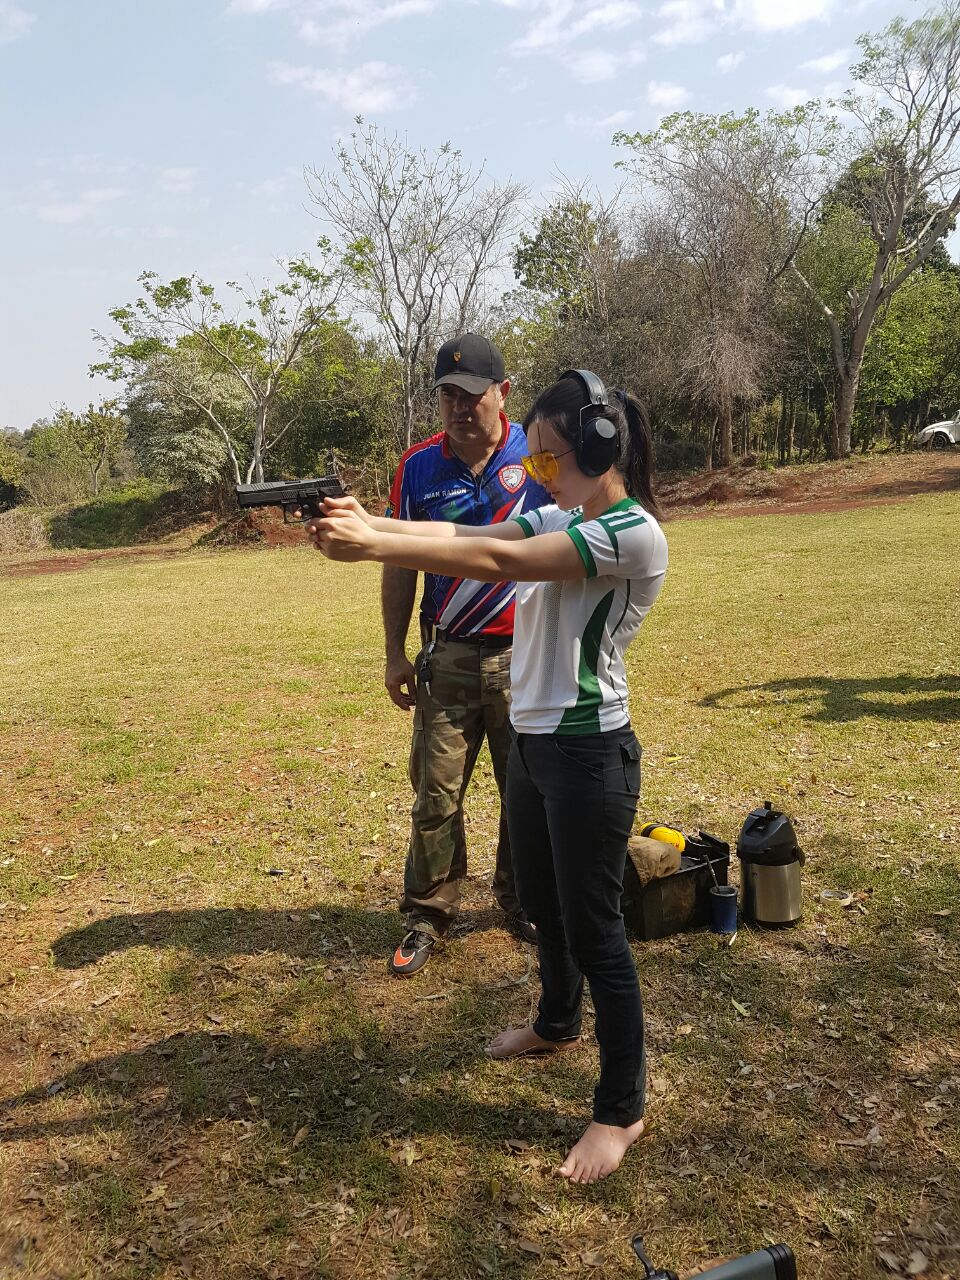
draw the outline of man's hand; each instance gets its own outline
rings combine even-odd
[[[305,527],[306,532],[313,544],[329,559],[348,562],[367,560],[372,558],[377,535],[367,522],[365,513],[361,516],[349,509],[338,508],[322,518],[310,520]]]
[[[407,711],[413,708],[416,702],[415,670],[405,653],[396,658],[388,659],[386,667],[384,684],[392,701],[398,708]]]

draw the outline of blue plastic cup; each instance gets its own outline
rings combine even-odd
[[[733,885],[715,885],[710,888],[710,906],[711,928],[714,933],[721,934],[729,934],[737,931],[737,888]]]

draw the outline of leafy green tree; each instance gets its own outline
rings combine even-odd
[[[618,213],[619,193],[606,200],[597,193],[589,193],[584,185],[564,179],[559,195],[542,214],[534,235],[521,232],[512,256],[514,273],[522,286],[555,301],[561,322],[568,316],[604,323],[609,319],[608,295],[613,276],[625,253]]]
[[[13,506],[18,500],[23,478],[24,466],[24,455],[15,442],[21,439],[17,433],[0,430],[0,510]]]
[[[796,273],[818,307],[828,330],[836,388],[834,413],[836,453],[845,457],[850,451],[853,419],[867,346],[875,322],[894,295],[934,253],[960,209],[960,0],[950,0],[911,23],[897,17],[880,35],[859,37],[862,59],[851,70],[857,85],[841,104],[857,123],[849,139],[853,160],[842,194],[845,202],[856,209],[873,246],[868,269],[848,272],[842,305],[833,305],[819,277],[806,275],[797,261]]]
[[[893,297],[885,314],[875,325],[866,350],[860,382],[858,404],[861,410],[855,419],[855,431],[859,424],[861,441],[864,446],[872,443],[877,411],[885,413],[893,421],[895,442],[900,443],[902,429],[908,419],[925,416],[931,401],[937,399],[949,385],[944,359],[946,352],[956,355],[956,342],[951,340],[960,310],[960,291],[953,273],[922,270],[914,274]]]
[[[64,406],[60,406],[51,418],[38,420],[24,433],[25,459],[21,485],[29,500],[38,506],[53,506],[81,500],[89,495],[87,480],[80,455],[75,447],[73,438],[77,428],[77,416]]]
[[[110,312],[121,333],[120,339],[101,338],[107,357],[91,369],[134,385],[146,376],[159,404],[180,414],[192,410],[223,443],[235,483],[264,480],[266,457],[299,422],[303,413],[292,390],[303,355],[334,313],[342,282],[335,270],[316,266],[303,256],[283,262],[283,278],[276,285],[250,288],[232,281],[227,286],[234,298],[234,313],[229,316],[212,287],[195,275],[163,283],[152,271],[141,274],[142,295],[133,303]],[[283,402],[294,407],[289,414],[276,412]],[[330,247],[323,241],[319,242],[325,253]]]
[[[104,478],[116,463],[127,438],[128,420],[115,399],[106,399],[98,406],[90,404],[84,414],[73,418],[67,437],[69,450],[79,463],[87,475],[92,496],[98,496]]]

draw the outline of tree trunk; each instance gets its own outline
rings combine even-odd
[[[733,413],[732,404],[728,401],[721,406],[720,417],[720,467],[727,467],[731,465],[733,458]]]
[[[793,462],[793,458],[795,445],[797,410],[796,400],[791,397],[790,406],[790,414],[788,424],[788,430],[786,448],[786,460],[789,465]]]
[[[263,461],[263,447],[266,436],[266,430],[268,406],[266,401],[259,401],[256,405],[256,423],[253,442],[253,449],[251,462],[248,471],[248,483],[263,483],[265,479]]]
[[[714,452],[714,443],[718,419],[715,415],[708,428],[706,434],[705,459],[705,469],[711,472],[713,468]]]
[[[839,380],[832,423],[832,429],[828,445],[829,456],[833,458],[847,458],[851,451],[852,420],[855,407],[860,370],[859,362],[853,367],[852,359],[848,364],[846,372]]]

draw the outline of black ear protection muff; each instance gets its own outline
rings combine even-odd
[[[584,474],[591,477],[597,477],[606,473],[613,465],[620,453],[620,438],[616,423],[605,417],[599,416],[609,407],[609,395],[601,379],[593,371],[582,369],[570,369],[560,375],[561,380],[569,378],[578,380],[583,386],[590,401],[581,411],[577,439],[575,444],[577,465]]]

